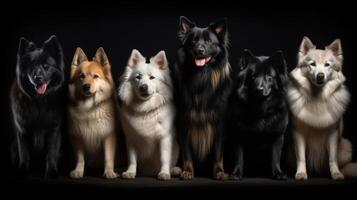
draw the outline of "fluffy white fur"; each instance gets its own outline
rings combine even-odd
[[[151,176],[156,175],[159,180],[167,180],[171,178],[171,170],[175,170],[178,174],[177,168],[174,168],[178,159],[178,145],[176,139],[173,121],[175,112],[173,102],[172,85],[166,56],[164,51],[159,52],[156,56],[150,59],[150,63],[145,63],[146,59],[137,50],[133,50],[124,74],[122,75],[118,93],[121,104],[121,117],[122,125],[125,135],[128,154],[128,169],[122,174],[122,178],[131,179],[135,178],[137,173],[146,176]],[[149,97],[141,97],[139,87],[147,84]]]
[[[352,146],[350,142],[342,137],[343,125],[342,117],[350,100],[350,95],[344,84],[345,78],[341,71],[342,67],[342,51],[340,41],[336,40],[324,50],[317,49],[306,36],[302,42],[298,56],[298,65],[290,74],[291,79],[288,88],[288,94],[287,96],[293,117],[294,129],[294,138],[296,158],[297,170],[295,178],[299,180],[308,179],[307,171],[321,174],[328,168],[333,179],[343,179],[344,175],[341,173],[340,169],[348,166],[352,159]],[[315,80],[317,73],[323,73],[325,78],[323,85],[317,85]],[[349,166],[349,170],[342,170],[346,175],[353,176],[357,176],[357,169]]]
[[[89,62],[83,51],[79,48],[78,48],[73,59],[71,70],[71,82],[69,85],[69,95],[70,99],[69,112],[69,122],[68,120],[70,138],[73,145],[76,159],[77,160],[75,169],[70,174],[70,178],[82,178],[84,173],[85,161],[91,160],[93,161],[104,158],[104,177],[109,179],[119,177],[114,171],[114,165],[116,146],[116,137],[117,110],[116,112],[117,107],[115,97],[115,90],[110,71],[110,64],[102,48],[98,49],[96,56],[98,62],[101,62],[101,67],[105,67],[107,72],[106,77],[94,78],[91,86],[96,89],[95,93],[90,96],[83,96],[81,93],[82,84],[76,75],[89,66],[93,62]],[[104,156],[98,156],[99,153],[104,153]]]

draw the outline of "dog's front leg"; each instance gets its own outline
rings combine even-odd
[[[105,162],[105,168],[103,176],[108,179],[118,178],[118,174],[114,172],[114,165],[116,146],[116,140],[115,133],[113,133],[104,139],[104,144]]]
[[[190,144],[187,138],[187,134],[186,136],[181,142],[180,149],[181,147],[181,152],[183,160],[183,171],[181,174],[181,179],[186,180],[192,180],[194,177],[194,170],[192,158]]]
[[[171,179],[170,170],[170,164],[171,160],[173,140],[171,135],[169,135],[161,139],[160,144],[160,150],[161,168],[159,173],[157,177],[160,180],[169,180]]]
[[[214,179],[219,180],[226,180],[228,177],[224,170],[223,157],[223,139],[222,132],[218,132],[218,131],[222,131],[221,126],[218,126],[216,130],[216,134],[217,136],[214,142],[214,162],[213,173]],[[221,130],[218,130],[219,129]]]
[[[237,144],[234,148],[234,168],[232,173],[230,179],[235,180],[241,180],[243,175],[244,155],[244,150],[242,145],[241,144]]]
[[[73,143],[75,151],[75,154],[77,161],[75,169],[70,172],[70,177],[75,179],[82,178],[84,173],[85,162],[84,157],[84,149],[83,142],[80,137],[79,138],[73,139]]]
[[[26,133],[23,131],[21,131],[22,129],[15,128],[16,134],[16,138],[12,146],[12,160],[14,164],[17,168],[16,170],[17,170],[19,177],[25,177],[28,175],[30,162],[30,154],[27,145],[24,140],[23,138]]]
[[[337,162],[338,144],[339,137],[338,130],[336,130],[329,136],[328,141],[328,147],[329,159],[329,163],[330,171],[332,179],[336,180],[340,180],[344,179],[344,175],[340,172]]]
[[[59,126],[57,126],[53,131],[52,133],[49,133],[50,135],[47,142],[48,146],[47,144],[48,151],[46,159],[46,173],[45,175],[46,177],[55,178],[58,176],[57,171],[57,166],[60,153],[61,143],[61,127]]]
[[[284,140],[284,135],[282,135],[273,143],[272,148],[272,175],[273,179],[280,180],[286,180],[287,178],[286,174],[283,173],[280,166],[281,156]]]
[[[130,142],[126,142],[127,146],[128,163],[128,167],[126,171],[122,173],[122,178],[127,179],[134,179],[136,177],[137,163],[137,153],[134,148],[134,147],[130,145]]]
[[[303,136],[297,131],[295,131],[294,134],[295,147],[296,159],[297,167],[297,171],[295,175],[295,179],[298,180],[306,180],[308,177],[306,170],[306,155],[305,157],[306,151],[306,142]]]

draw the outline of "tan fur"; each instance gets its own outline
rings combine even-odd
[[[70,99],[68,125],[70,137],[75,150],[75,154],[77,161],[76,169],[73,170],[70,175],[73,178],[79,178],[83,177],[85,159],[91,159],[96,160],[99,152],[103,151],[104,156],[100,156],[104,161],[105,166],[104,175],[107,178],[115,178],[118,176],[114,171],[114,163],[116,146],[117,116],[117,107],[115,99],[114,86],[110,69],[110,65],[105,54],[103,49],[99,48],[93,61],[89,61],[82,50],[78,48],[73,59],[71,70],[71,81],[69,85],[69,93]],[[90,89],[90,94],[84,94],[81,89],[84,84],[88,84],[92,87]]]
[[[231,69],[229,64],[227,64],[222,68],[218,69],[214,69],[212,72],[211,77],[211,85],[214,90],[218,87],[220,80],[223,79],[229,75]]]
[[[191,124],[191,126],[189,130],[189,134],[191,137],[191,143],[193,150],[195,153],[198,159],[201,160],[206,157],[206,156],[211,150],[213,144],[214,138],[214,131],[210,123],[206,123],[202,126],[199,126],[195,124]]]
[[[221,71],[219,70],[213,70],[211,76],[211,84],[213,89],[215,90],[217,87],[221,78]]]

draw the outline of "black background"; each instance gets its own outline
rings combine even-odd
[[[352,95],[352,101],[345,115],[345,123],[344,136],[350,139],[355,147],[357,144],[357,139],[354,115],[356,108],[354,97],[356,93],[356,81],[354,68],[356,55],[355,23],[349,21],[354,17],[354,13],[349,11],[348,5],[329,3],[323,6],[319,5],[312,5],[308,2],[297,2],[286,5],[252,4],[248,5],[223,1],[187,2],[174,2],[166,3],[158,1],[145,2],[131,1],[122,1],[116,4],[103,2],[79,3],[63,5],[57,2],[52,5],[44,4],[25,4],[8,6],[8,14],[2,13],[2,50],[1,79],[1,149],[2,167],[11,169],[9,154],[9,146],[12,133],[9,100],[9,88],[15,76],[16,55],[19,38],[23,36],[39,45],[53,34],[57,35],[64,49],[66,67],[69,68],[76,47],[81,47],[88,57],[92,57],[99,46],[104,48],[112,65],[113,77],[117,80],[125,66],[132,49],[136,47],[145,57],[151,57],[161,50],[165,50],[170,63],[174,62],[176,48],[178,43],[177,36],[179,16],[184,15],[200,26],[206,26],[211,22],[225,17],[228,21],[228,30],[230,37],[230,61],[232,66],[236,67],[242,50],[248,48],[257,55],[271,55],[277,50],[283,50],[290,71],[296,65],[296,56],[298,48],[303,36],[308,36],[320,49],[331,43],[335,38],[341,38],[344,52],[344,64],[343,71],[347,78],[346,83]],[[8,175],[7,170],[1,170],[4,176]]]

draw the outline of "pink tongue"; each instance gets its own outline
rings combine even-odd
[[[205,65],[206,61],[205,59],[195,59],[196,66],[201,67]]]
[[[40,86],[38,86],[36,90],[38,94],[43,95],[46,91],[47,87],[47,83],[45,83],[41,84]]]
[[[198,67],[202,67],[207,63],[210,61],[211,57],[210,55],[209,57],[208,57],[201,59],[195,59],[196,66]]]

